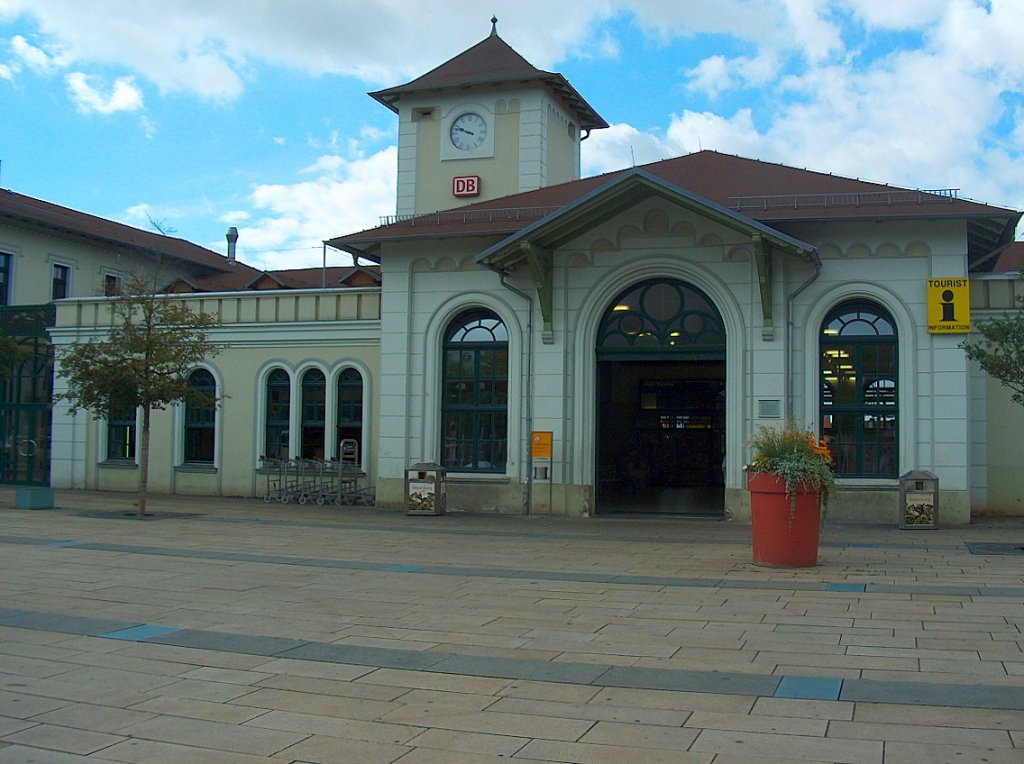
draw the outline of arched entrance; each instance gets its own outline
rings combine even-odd
[[[666,513],[722,516],[724,503],[723,461],[725,452],[726,335],[721,315],[708,296],[696,287],[673,279],[650,279],[626,289],[613,300],[602,317],[596,340],[597,378],[597,425],[596,512]]]

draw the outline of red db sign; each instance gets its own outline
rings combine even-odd
[[[452,194],[456,197],[471,197],[480,195],[480,176],[457,176],[453,178]]]

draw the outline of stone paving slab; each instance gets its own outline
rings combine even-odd
[[[374,509],[268,506],[250,501],[152,497],[159,523],[124,517],[132,497],[97,493],[59,494],[60,509],[30,512],[8,509],[0,487],[0,721],[0,764],[8,760],[266,763],[287,760],[415,764],[529,761],[771,763],[813,762],[1022,762],[1024,718],[1019,682],[1024,666],[1024,571],[1011,555],[973,555],[967,545],[1024,540],[1014,520],[910,534],[879,526],[825,525],[820,566],[792,571],[756,568],[749,560],[749,528],[733,523],[655,518],[554,519],[471,516],[416,518]]]

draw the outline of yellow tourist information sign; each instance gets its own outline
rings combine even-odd
[[[928,333],[970,333],[970,303],[969,278],[938,278],[927,280]]]

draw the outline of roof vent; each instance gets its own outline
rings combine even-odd
[[[228,263],[233,264],[236,262],[236,245],[239,235],[236,227],[233,226],[228,228],[226,235],[227,245],[227,259]]]

